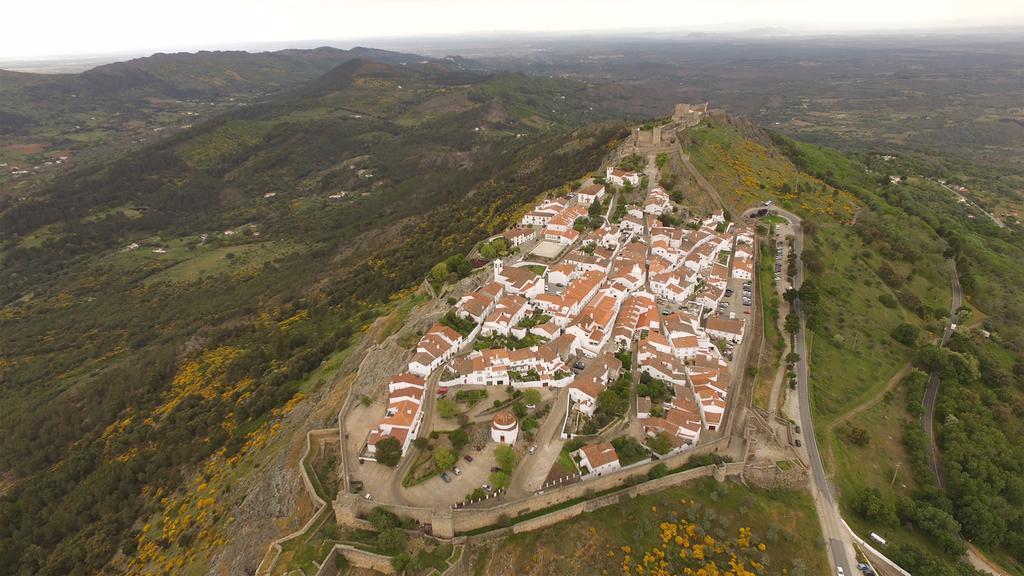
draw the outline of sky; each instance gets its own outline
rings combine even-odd
[[[752,28],[779,27],[795,32],[830,32],[990,26],[1024,26],[1024,0],[659,0],[632,2],[601,0],[174,0],[48,0],[44,2],[16,2],[4,9],[5,21],[0,27],[0,60],[91,55],[164,52],[251,47],[269,43],[304,45],[314,41],[340,46],[371,43],[374,38],[418,37],[478,33],[540,32],[606,32],[631,29],[653,29],[691,31],[739,31]]]

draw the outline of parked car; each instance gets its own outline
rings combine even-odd
[[[437,392],[439,395],[443,395],[448,393],[448,387],[444,386],[440,386],[439,388],[438,386]]]
[[[364,495],[364,499],[368,501],[370,501],[372,500],[372,496],[369,492]]]
[[[487,485],[486,483],[482,485],[482,488],[487,492],[493,492],[493,488],[488,484]]]
[[[573,364],[573,368],[579,369],[581,370],[585,368],[585,363],[582,361],[578,361]]]
[[[731,289],[726,289],[725,292],[725,296],[727,296],[728,297],[733,295],[734,293],[735,292]]]
[[[442,472],[441,475],[442,480],[446,483],[450,483],[451,482],[451,478],[447,472]]]
[[[466,462],[473,462],[473,458],[471,455],[467,454],[463,457]]]
[[[798,425],[796,425],[795,428],[795,433],[800,434],[801,432],[801,427]]]
[[[795,439],[794,442],[796,447],[801,447],[802,445],[802,441],[799,439]]]
[[[453,467],[453,470],[452,470],[456,476],[458,476],[462,474],[462,470],[458,467]]]
[[[496,466],[492,466],[490,469],[490,472],[494,473],[495,472],[501,472],[504,470],[500,467]]]
[[[533,444],[532,446],[531,444],[528,450],[528,453],[531,454],[531,455],[536,453],[537,449],[537,445]]]

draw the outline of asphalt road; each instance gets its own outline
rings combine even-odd
[[[828,549],[830,561],[834,572],[836,567],[842,567],[846,575],[853,575],[852,567],[856,566],[852,540],[849,532],[843,526],[837,503],[823,465],[813,427],[809,391],[809,370],[807,361],[808,353],[802,307],[799,301],[795,301],[795,308],[801,319],[801,330],[794,336],[794,351],[801,357],[795,367],[798,383],[798,393],[803,442],[811,469],[812,491],[821,525],[823,538],[829,543]],[[800,218],[794,214],[778,207],[772,207],[776,214],[789,220],[793,227],[794,247],[798,258],[802,257],[803,241],[802,223]],[[803,281],[803,268],[801,260],[793,281],[793,288],[800,289]],[[757,208],[744,211],[745,216]]]
[[[945,489],[945,479],[939,463],[938,451],[934,431],[934,421],[935,407],[941,382],[938,371],[932,371],[923,401],[925,411],[924,420],[924,427],[929,444],[929,464],[936,478],[940,488]],[[952,285],[952,293],[950,323],[946,326],[940,345],[945,347],[953,332],[952,323],[957,311],[962,304],[962,292],[955,266],[955,262],[950,261],[953,270]]]

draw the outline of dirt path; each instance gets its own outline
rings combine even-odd
[[[843,424],[849,421],[859,414],[873,407],[883,399],[887,393],[894,389],[903,378],[910,372],[913,367],[912,363],[908,362],[893,376],[889,380],[886,385],[873,396],[863,402],[830,423],[827,428],[828,434],[828,451],[827,456],[829,471],[833,476],[835,473],[835,466],[833,450],[834,434],[837,428]]]

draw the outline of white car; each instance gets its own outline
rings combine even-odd
[[[846,576],[842,567],[837,567],[837,575],[840,576]]]

